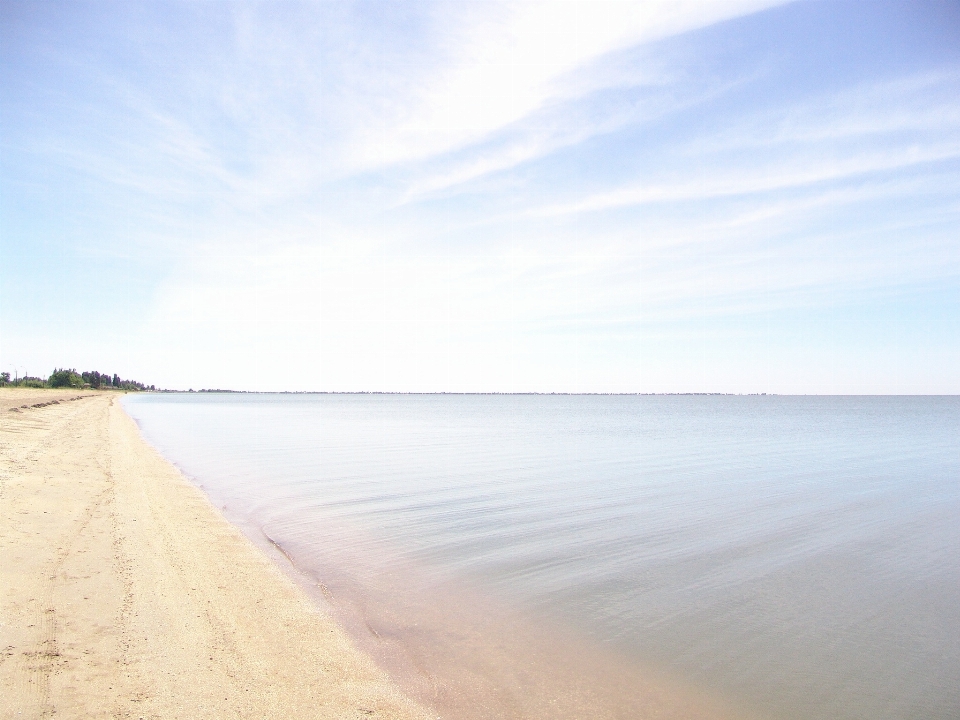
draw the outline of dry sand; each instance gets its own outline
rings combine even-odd
[[[0,715],[4,718],[70,717],[76,718],[426,718],[430,714],[407,698],[367,656],[359,652],[343,630],[213,508],[204,495],[142,440],[135,424],[121,409],[114,393],[1,389],[0,394]]]

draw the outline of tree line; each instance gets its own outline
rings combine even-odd
[[[79,372],[75,369],[57,368],[47,379],[27,376],[11,380],[9,371],[0,373],[0,386],[43,388],[73,388],[114,389],[134,391],[156,390],[155,385],[148,386],[135,380],[121,379],[118,374],[101,373],[97,371],[87,371]]]

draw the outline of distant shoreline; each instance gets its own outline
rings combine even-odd
[[[777,396],[777,393],[732,393],[710,392],[636,393],[594,392],[458,392],[438,391],[431,392],[403,391],[254,391],[221,389],[179,390],[164,390],[142,391],[148,393],[152,392],[196,394],[285,394],[308,395],[438,395],[471,396],[622,396],[626,397],[637,396],[731,396],[735,397],[764,396]]]

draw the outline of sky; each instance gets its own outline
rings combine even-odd
[[[58,366],[114,373],[169,389],[447,392],[685,392],[857,394],[960,393],[960,2],[775,1],[687,2],[12,2],[0,0],[0,370],[45,376]]]

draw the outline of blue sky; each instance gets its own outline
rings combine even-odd
[[[887,393],[960,393],[960,23],[957,2],[559,2],[541,3],[0,3],[0,369],[44,375],[61,365],[109,371],[168,387],[225,387],[259,390]]]

